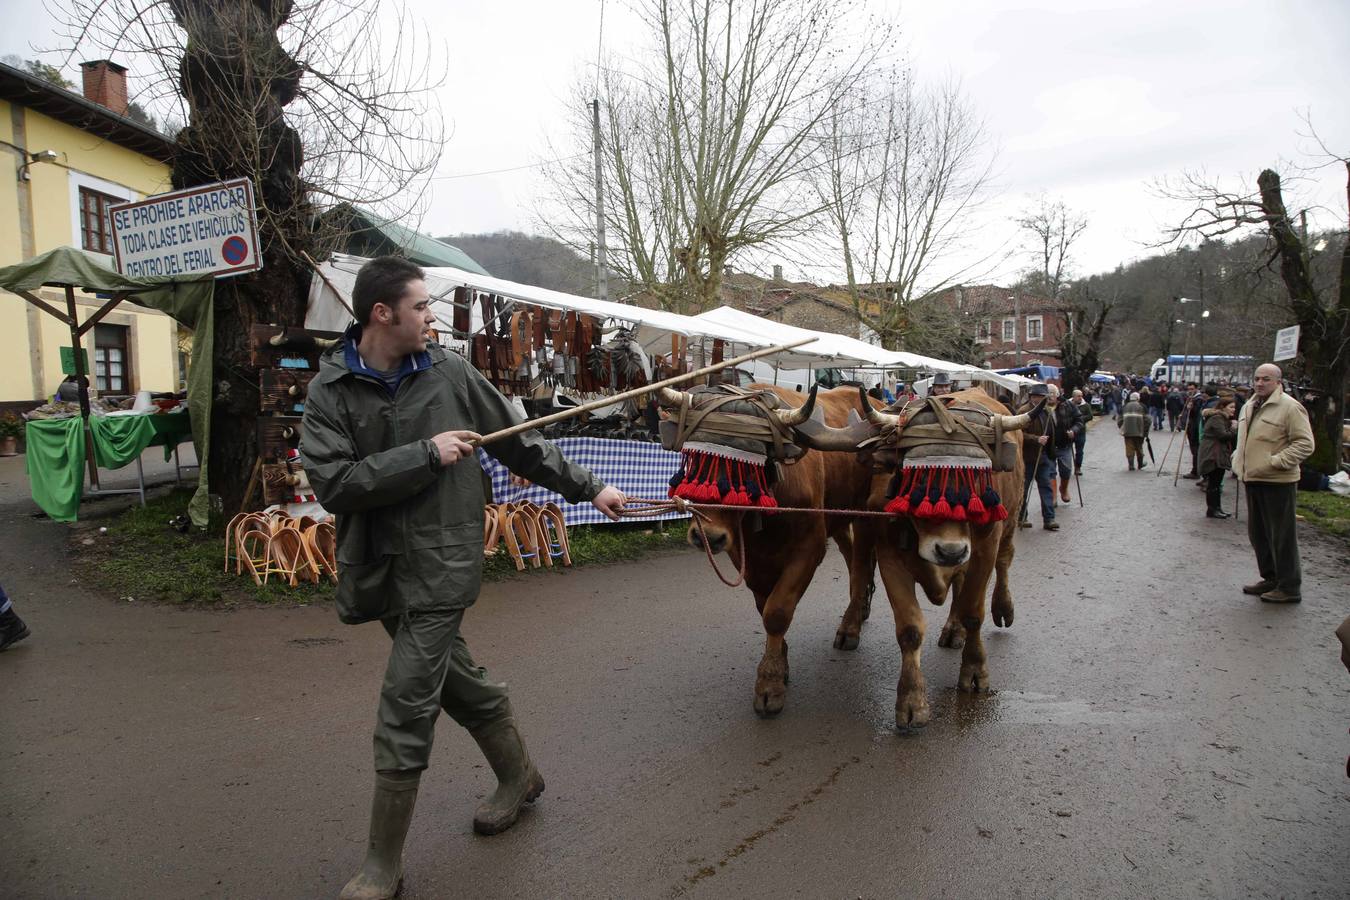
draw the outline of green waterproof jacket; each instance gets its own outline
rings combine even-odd
[[[1125,437],[1146,437],[1151,427],[1151,421],[1147,409],[1141,401],[1136,400],[1127,402],[1117,425]]]
[[[483,471],[475,457],[442,467],[429,438],[444,431],[470,430],[484,435],[522,421],[518,410],[462,358],[433,344],[426,352],[406,358],[393,390],[362,362],[356,350],[360,329],[355,325],[323,359],[306,397],[300,448],[304,469],[320,503],[337,518],[338,612],[343,622],[354,623],[400,615],[404,612],[464,608],[476,600],[481,575],[485,496]],[[491,444],[485,449],[513,472],[557,492],[572,503],[593,499],[604,487],[587,469],[568,463],[556,446],[532,431]]]

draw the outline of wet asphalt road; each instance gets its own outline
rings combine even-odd
[[[899,660],[889,608],[880,594],[857,652],[834,651],[830,643],[847,598],[843,564],[831,552],[789,631],[792,680],[784,713],[774,721],[756,719],[750,694],[763,639],[749,592],[722,587],[692,550],[629,564],[489,584],[467,621],[466,636],[480,663],[507,682],[548,791],[512,832],[488,840],[471,834],[471,811],[492,780],[468,737],[443,718],[407,846],[405,897],[1346,897],[1350,890],[1349,680],[1332,631],[1350,608],[1350,552],[1301,526],[1306,598],[1301,607],[1267,607],[1238,591],[1255,574],[1243,525],[1203,519],[1203,496],[1190,483],[1125,472],[1120,440],[1108,420],[1093,429],[1083,481],[1088,507],[1061,510],[1062,532],[1022,531],[1012,571],[1016,624],[987,638],[994,694],[968,697],[955,690],[960,653],[934,646],[946,609],[930,607],[924,663],[935,718],[920,734],[896,735],[892,715]],[[380,628],[341,626],[330,608],[188,611],[118,601],[71,579],[62,562],[64,530],[9,505],[0,510],[0,576],[35,635],[0,658],[0,893],[7,897],[333,897],[362,858],[371,779],[369,738],[386,641]]]

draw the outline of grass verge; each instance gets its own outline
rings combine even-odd
[[[1311,492],[1299,491],[1297,502],[1297,510],[1306,520],[1322,530],[1343,539],[1350,540],[1350,497],[1342,496],[1329,491]]]
[[[184,488],[148,499],[146,508],[137,506],[112,519],[78,525],[73,532],[74,556],[85,576],[119,598],[188,604],[238,605],[243,603],[304,604],[332,600],[335,587],[327,582],[290,587],[274,583],[258,586],[247,576],[224,571],[224,522],[214,516],[207,531],[181,534],[166,523],[185,512],[192,493]],[[576,527],[568,530],[573,568],[635,560],[651,553],[686,547],[683,522],[671,522],[663,533],[652,523],[642,523]],[[529,569],[519,574],[503,549],[484,561],[484,582],[514,577],[545,577],[563,569]],[[106,534],[99,532],[99,525],[107,527]]]

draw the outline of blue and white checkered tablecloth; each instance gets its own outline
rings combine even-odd
[[[553,441],[568,460],[588,468],[604,482],[629,496],[650,499],[666,499],[669,479],[680,467],[680,454],[664,449],[660,444],[586,437],[566,437]],[[478,454],[480,462],[492,481],[494,500],[499,503],[524,501],[539,504],[554,502],[561,508],[567,525],[608,523],[607,519],[589,503],[569,504],[559,495],[540,486],[518,487],[510,483],[508,470],[480,448]],[[627,521],[643,521],[684,518],[688,515],[673,512],[662,516]]]

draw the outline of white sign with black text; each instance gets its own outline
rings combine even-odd
[[[257,226],[252,185],[249,179],[237,179],[155,196],[109,207],[116,265],[118,271],[130,277],[213,275],[232,275],[257,270],[263,266],[257,251]]]
[[[1273,361],[1277,362],[1295,358],[1298,353],[1298,349],[1300,333],[1300,326],[1296,325],[1278,330],[1276,337]]]

